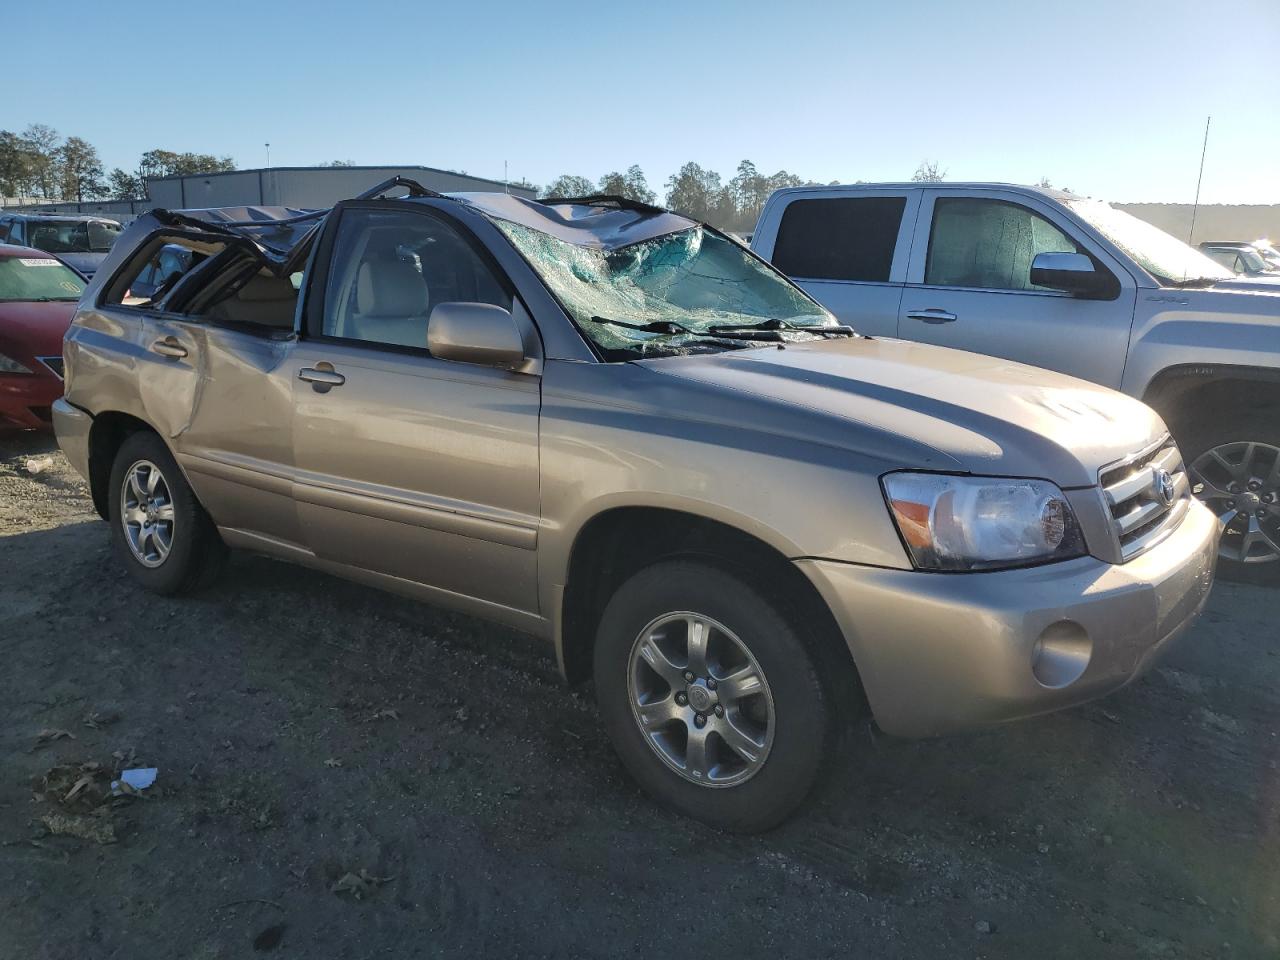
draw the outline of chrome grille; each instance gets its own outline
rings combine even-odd
[[[40,362],[48,368],[60,379],[64,379],[64,361],[62,356],[37,357]]]
[[[1172,438],[1166,437],[1160,442],[1133,456],[1100,471],[1100,482],[1119,544],[1122,561],[1127,561],[1154,545],[1175,527],[1187,510],[1190,496],[1190,485],[1180,453]],[[1171,489],[1172,499],[1166,497],[1165,486]],[[1169,478],[1168,484],[1162,483],[1165,473]]]

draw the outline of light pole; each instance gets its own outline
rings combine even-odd
[[[270,158],[270,143],[268,142],[264,144],[266,151],[266,167],[269,168],[271,167]]]

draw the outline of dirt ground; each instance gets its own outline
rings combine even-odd
[[[859,728],[843,771],[797,819],[761,838],[727,836],[659,811],[621,774],[586,691],[568,692],[535,642],[495,627],[261,558],[237,555],[218,586],[194,599],[164,600],[140,592],[111,558],[107,526],[94,516],[82,485],[47,439],[0,443],[0,958],[232,958],[270,953],[312,958],[471,956],[618,957],[1280,957],[1280,656],[1280,590],[1220,582],[1198,627],[1150,677],[1095,705],[963,738],[907,743]],[[144,796],[102,802],[119,767],[158,767],[158,781]]]

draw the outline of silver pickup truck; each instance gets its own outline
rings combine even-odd
[[[167,594],[196,588],[216,574],[227,546],[255,551],[497,620],[545,638],[569,679],[594,678],[601,722],[635,779],[668,805],[726,828],[763,829],[787,815],[841,756],[839,733],[867,705],[886,732],[923,736],[1044,713],[1111,692],[1140,675],[1204,605],[1212,580],[1219,524],[1191,495],[1179,452],[1153,410],[1105,387],[1016,363],[936,347],[858,336],[780,274],[722,233],[669,212],[609,197],[540,204],[504,194],[439,195],[409,184],[409,198],[385,199],[383,189],[313,214],[271,208],[147,213],[131,226],[88,288],[65,340],[66,395],[53,409],[59,442],[111,526],[118,560],[141,587]],[[141,294],[134,282],[177,246],[184,272]]]
[[[1026,362],[1097,382],[1142,399],[1163,415],[1187,459],[1194,491],[1225,523],[1220,556],[1237,571],[1270,578],[1280,572],[1280,379],[1280,279],[1237,277],[1196,249],[1108,204],[1058,191],[1001,184],[903,183],[801,188],[778,191],[766,203],[752,238],[752,249],[786,273],[841,320],[866,334],[909,339]]]

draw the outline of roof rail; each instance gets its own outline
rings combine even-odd
[[[425,187],[415,180],[397,175],[387,179],[353,198],[357,200],[365,200],[379,198],[389,189],[399,186],[407,188],[411,197],[438,198],[445,198],[445,195]]]

